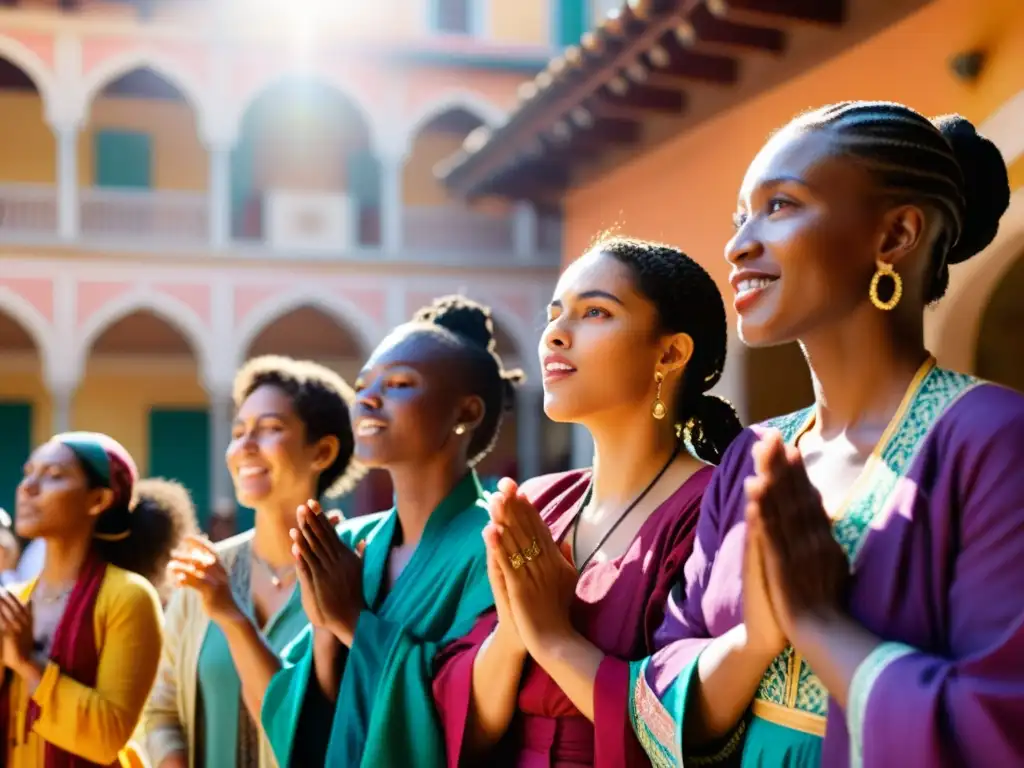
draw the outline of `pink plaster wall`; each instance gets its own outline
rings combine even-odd
[[[3,35],[20,43],[33,53],[49,68],[53,69],[55,65],[55,46],[53,36],[46,33],[35,32],[23,29],[4,29]]]
[[[0,278],[0,286],[8,289],[13,293],[18,295],[29,303],[43,315],[48,321],[53,322],[54,318],[54,308],[53,285],[51,280],[46,278]]]
[[[132,283],[124,281],[80,281],[77,287],[77,307],[76,322],[78,326],[82,326],[89,318],[103,306],[129,292],[133,288]]]
[[[176,299],[191,308],[195,313],[208,327],[212,323],[212,293],[209,285],[201,284],[162,283],[154,285],[154,289]]]

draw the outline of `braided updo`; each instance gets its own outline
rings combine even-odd
[[[724,451],[743,428],[734,409],[726,400],[706,393],[720,381],[725,366],[727,345],[727,319],[722,296],[715,282],[701,266],[678,249],[668,245],[623,237],[612,237],[599,241],[592,250],[610,255],[628,267],[633,275],[638,291],[655,306],[662,333],[686,333],[693,339],[693,352],[680,381],[675,404],[674,421],[683,427],[683,436],[698,457],[711,464],[718,464]]]
[[[514,386],[524,381],[526,377],[521,370],[506,371],[496,349],[493,319],[489,308],[460,295],[450,295],[436,299],[429,305],[418,310],[413,317],[414,322],[454,343],[465,364],[465,379],[468,390],[482,399],[484,406],[484,414],[470,441],[468,449],[471,465],[475,465],[489,453],[497,440],[504,415],[514,404]]]
[[[839,152],[855,159],[875,178],[883,193],[897,202],[910,202],[930,205],[943,217],[945,228],[932,253],[932,277],[925,294],[926,304],[941,299],[949,285],[948,265],[965,261],[988,246],[996,235],[1000,219],[1009,206],[1010,190],[1006,165],[997,147],[978,133],[971,122],[959,115],[949,115],[930,119],[904,105],[890,102],[848,101],[827,106],[798,116],[790,125],[796,128],[829,130],[835,135]]]

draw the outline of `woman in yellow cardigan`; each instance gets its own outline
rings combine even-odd
[[[179,485],[162,481],[138,481],[135,464],[125,449],[113,439],[99,433],[68,433],[56,436],[32,452],[17,491],[16,532],[26,538],[44,538],[46,555],[41,575],[29,584],[0,592],[0,656],[3,666],[0,706],[3,764],[11,768],[76,768],[132,764],[128,744],[154,680],[162,646],[162,615],[156,587],[185,521],[193,516],[188,495]]]

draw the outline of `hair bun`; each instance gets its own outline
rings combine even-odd
[[[947,258],[949,263],[956,264],[967,260],[988,246],[996,236],[1001,218],[1008,208],[1011,194],[1006,164],[998,148],[988,139],[977,133],[975,126],[964,117],[954,114],[934,118],[932,122],[950,144],[963,174],[966,205],[962,230],[958,241],[951,249]]]
[[[444,328],[466,339],[488,351],[494,351],[494,329],[490,309],[461,295],[452,295],[436,299],[430,306],[419,311],[413,320],[427,322]]]

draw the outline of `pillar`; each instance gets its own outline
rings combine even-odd
[[[77,239],[79,232],[78,158],[78,126],[73,124],[59,125],[54,129],[57,143],[58,199],[58,227],[60,239],[70,241]]]
[[[220,386],[208,390],[209,408],[211,472],[210,479],[210,500],[214,507],[226,500],[234,500],[234,490],[232,481],[226,466],[225,455],[230,442],[234,409],[230,386]]]
[[[228,145],[213,145],[209,149],[208,213],[210,242],[212,247],[219,250],[227,247],[231,238],[230,156],[232,151]]]
[[[516,262],[529,262],[533,260],[538,250],[538,218],[536,210],[532,204],[525,202],[518,202],[513,208],[513,246]]]
[[[72,427],[72,408],[75,386],[68,383],[58,383],[50,386],[50,393],[52,421],[51,432],[55,435],[70,431]]]
[[[388,257],[399,258],[403,244],[404,207],[402,178],[404,173],[405,157],[400,155],[383,156],[380,161],[381,185],[380,213],[381,235],[381,246]]]

